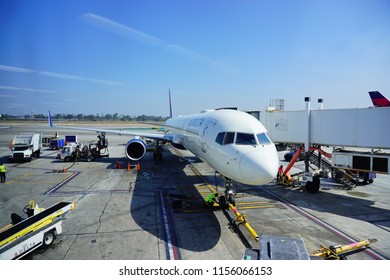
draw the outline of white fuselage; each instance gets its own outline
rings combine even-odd
[[[174,136],[173,143],[182,145],[196,156],[207,163],[214,169],[224,176],[238,182],[251,185],[257,185],[267,183],[273,180],[276,176],[279,162],[275,146],[268,136],[266,130],[262,124],[252,116],[244,112],[235,110],[216,110],[204,112],[204,113],[169,119],[166,123],[166,132]]]

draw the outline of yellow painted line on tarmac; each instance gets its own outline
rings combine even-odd
[[[72,175],[76,172],[69,172],[69,175],[64,178],[65,179],[60,180],[60,184],[61,183],[68,179],[72,176],[74,176]]]
[[[260,206],[262,205],[246,206],[237,206],[236,204],[236,208],[240,210],[251,209],[263,209],[272,208],[276,208],[276,205],[266,205]]]
[[[49,182],[39,181],[35,182],[25,181],[9,181],[11,182],[6,182],[6,184],[27,185],[27,184],[30,185],[51,185],[55,183],[56,182]]]
[[[249,201],[245,202],[236,202],[236,205],[241,205],[250,204],[248,205],[257,204],[261,204],[268,205],[275,204],[275,203],[264,201]]]
[[[4,184],[12,184],[16,182],[18,182],[18,181],[23,179],[23,177],[27,177],[32,175],[32,173],[25,173],[25,174],[18,176],[15,178],[11,180],[9,180]]]

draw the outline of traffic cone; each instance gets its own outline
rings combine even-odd
[[[141,164],[137,163],[137,171],[140,171],[140,165]]]
[[[127,171],[130,171],[131,167],[129,162],[127,166]]]
[[[67,171],[66,167],[64,165],[63,167],[63,173],[66,173]]]

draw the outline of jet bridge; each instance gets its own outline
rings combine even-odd
[[[284,111],[268,110],[260,113],[260,119],[262,123],[267,129],[272,140],[276,143],[290,143],[304,145],[306,152],[309,152],[311,147],[331,146],[336,147],[348,147],[348,152],[344,149],[334,151],[332,159],[332,167],[342,169],[348,169],[367,172],[378,172],[384,174],[390,174],[390,154],[383,150],[390,149],[390,132],[389,127],[390,111],[390,107],[372,108],[330,109],[323,109],[322,99],[320,109],[312,110],[310,104],[310,97],[305,97],[306,106],[305,110],[293,111]],[[308,160],[305,171],[308,172]]]
[[[310,99],[306,99],[306,109],[299,111],[267,111],[261,112],[260,117],[261,122],[267,129],[273,141],[277,143],[304,143],[307,149],[312,145],[353,147],[381,149],[390,149],[390,132],[389,127],[390,111],[390,107],[372,108],[334,109],[328,109],[310,110]]]

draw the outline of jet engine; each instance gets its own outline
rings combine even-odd
[[[144,142],[140,139],[139,138],[135,138],[131,140],[126,144],[125,152],[128,159],[135,161],[141,160],[145,155],[146,153],[146,146]]]

